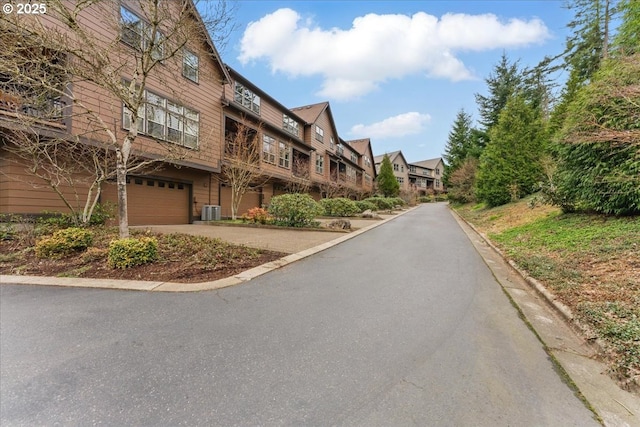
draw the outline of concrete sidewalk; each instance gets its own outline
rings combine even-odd
[[[0,275],[0,284],[18,284],[48,286],[75,287],[166,292],[189,292],[211,290],[237,285],[301,259],[322,251],[357,236],[396,218],[414,209],[410,208],[394,215],[381,215],[383,220],[350,219],[353,228],[358,229],[349,233],[344,232],[320,231],[244,227],[232,227],[191,224],[131,227],[166,233],[180,233],[219,238],[229,242],[255,248],[275,251],[289,254],[283,258],[264,264],[230,277],[209,282],[195,283],[188,283],[103,279]]]

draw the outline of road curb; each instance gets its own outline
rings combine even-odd
[[[502,258],[537,294],[541,296],[546,303],[553,309],[572,327],[584,336],[595,351],[602,354],[604,347],[600,340],[593,337],[594,335],[588,327],[578,320],[571,309],[559,300],[557,296],[549,290],[539,281],[531,276],[514,261],[507,256],[497,247],[493,243],[485,234],[481,232],[471,223],[465,219],[453,209],[449,209],[455,217],[464,223],[470,228],[482,239],[484,243]]]
[[[27,285],[92,288],[158,292],[195,292],[215,290],[241,284],[260,276],[325,250],[356,237],[414,210],[418,206],[407,209],[391,217],[376,222],[368,226],[346,234],[324,243],[255,267],[230,277],[208,282],[190,283],[137,281],[133,280],[76,278],[32,276],[0,275],[0,283]]]

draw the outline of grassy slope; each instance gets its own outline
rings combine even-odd
[[[546,206],[529,207],[531,199],[526,199],[519,202],[491,209],[469,205],[457,208],[458,212],[492,240],[504,253],[541,282],[571,308],[578,318],[592,329],[593,333],[605,344],[606,356],[614,375],[624,384],[637,391],[640,387],[640,217],[617,218],[598,215],[576,214],[562,214],[558,209]]]

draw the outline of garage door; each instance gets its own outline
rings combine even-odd
[[[127,187],[129,225],[136,225],[186,224],[190,222],[189,214],[190,192],[190,185],[167,180],[146,178],[136,178],[132,177]],[[117,199],[116,186],[112,184],[106,186],[103,191],[104,199],[115,203]]]
[[[261,206],[260,201],[260,192],[256,190],[248,190],[243,196],[239,207],[238,214],[240,216],[252,208]],[[231,218],[231,187],[223,186],[220,193],[221,201],[221,213],[222,217]]]

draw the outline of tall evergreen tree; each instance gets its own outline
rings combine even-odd
[[[385,154],[383,158],[377,178],[378,184],[379,189],[385,197],[396,197],[399,193],[399,184],[393,172],[393,168],[390,161],[389,157]]]
[[[622,21],[618,29],[613,45],[617,55],[629,56],[640,52],[640,1],[636,0],[623,0],[619,6],[619,10],[622,14]]]
[[[510,62],[505,52],[503,53],[499,63],[495,66],[493,71],[488,78],[485,79],[488,87],[488,95],[484,96],[479,94],[475,95],[480,117],[479,122],[483,127],[483,132],[488,132],[491,128],[497,124],[501,111],[506,105],[508,100],[518,89],[521,83],[521,75],[518,65],[518,61]]]
[[[461,109],[457,114],[448,137],[445,149],[444,159],[446,164],[443,179],[445,185],[449,186],[449,178],[453,172],[459,168],[470,154],[472,142],[472,119],[470,114]]]
[[[490,131],[490,142],[481,155],[477,179],[476,196],[491,206],[498,206],[509,202],[531,193],[542,174],[540,159],[544,150],[544,145],[546,138],[544,125],[537,111],[526,101],[523,95],[519,94],[510,98],[501,113],[497,124]]]

